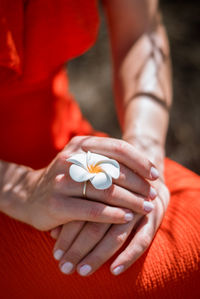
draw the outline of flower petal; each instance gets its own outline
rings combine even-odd
[[[65,160],[67,161],[75,164],[86,169],[87,168],[86,157],[86,153],[81,153],[83,154],[76,154]]]
[[[77,165],[74,164],[70,166],[69,171],[70,176],[74,181],[78,182],[82,182],[86,181],[90,179],[95,175],[93,174],[88,173],[85,169]]]
[[[106,174],[107,173],[101,172],[96,174],[94,174],[96,175],[92,178],[90,180],[92,184],[96,189],[100,189],[101,190],[109,188],[112,184],[112,180],[111,176]]]
[[[116,160],[112,159],[109,159],[109,158],[105,160],[100,160],[102,161],[97,164],[101,165],[101,163],[107,163],[111,164],[120,169],[120,165],[119,164]]]
[[[87,155],[87,161],[88,165],[94,165],[98,164],[102,161],[108,160],[110,159],[105,156],[99,154],[88,152]]]
[[[99,165],[103,171],[104,171],[109,175],[115,179],[119,178],[120,172],[120,168],[115,166],[112,164],[105,162],[107,163],[102,163]]]

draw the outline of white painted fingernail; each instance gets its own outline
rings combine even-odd
[[[155,167],[151,167],[150,174],[151,174],[151,178],[156,179],[159,177],[159,173],[157,169]]]
[[[54,253],[54,257],[56,260],[60,260],[64,253],[64,251],[60,249],[56,250]]]
[[[126,213],[125,216],[125,220],[128,221],[128,222],[133,220],[134,216],[134,214],[132,213]]]
[[[115,275],[119,275],[124,269],[124,265],[119,265],[121,266],[118,266],[112,270],[112,273]]]
[[[86,276],[90,271],[91,273],[92,267],[91,266],[86,264],[87,265],[83,265],[79,270],[79,274],[82,276]]]
[[[154,199],[157,195],[157,191],[152,187],[150,187],[149,195],[151,199]]]
[[[147,213],[148,212],[152,211],[154,207],[153,203],[146,201],[144,203],[144,209]]]
[[[60,269],[64,274],[69,274],[73,268],[73,264],[71,262],[67,262],[63,264]]]

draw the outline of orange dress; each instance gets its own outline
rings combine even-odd
[[[68,81],[63,66],[66,61],[83,53],[94,43],[98,30],[98,15],[96,0],[0,0],[0,159],[30,166],[36,169],[47,165],[53,158],[73,136],[87,134],[92,135],[101,133],[94,132],[91,126],[82,116],[78,106],[68,91]],[[77,274],[66,276],[59,271],[57,263],[52,257],[53,241],[47,232],[40,232],[29,226],[12,219],[0,212],[0,298],[8,299],[26,298],[30,299],[41,298],[59,299],[70,298],[105,298],[200,298],[199,276],[200,254],[200,177],[167,158],[165,174],[167,184],[171,192],[171,201],[165,217],[150,248],[134,265],[123,274],[116,277],[111,274],[109,270],[110,260],[94,274],[87,278],[81,277]]]

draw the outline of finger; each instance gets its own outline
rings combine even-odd
[[[77,237],[76,239],[71,246],[63,256],[60,262],[60,269],[64,274],[68,274],[72,273],[75,269],[78,262],[79,263],[85,256],[85,255],[89,253],[94,247],[102,238],[110,226],[110,224],[88,222],[84,227]]]
[[[127,247],[116,259],[111,266],[111,272],[116,275],[117,275],[123,272],[127,269],[146,251],[150,245],[154,237],[156,232],[159,227],[162,220],[168,204],[169,200],[169,192],[166,186],[161,182],[160,182],[158,187],[159,191],[159,195],[155,201],[155,209],[149,214],[144,217],[143,218],[137,229],[134,237],[130,243]]]
[[[62,226],[62,229],[56,243],[55,243],[53,251],[54,258],[57,260],[60,260],[65,252],[66,251],[67,251],[70,246],[81,230],[84,225],[85,222],[81,221],[73,221]]]
[[[100,154],[105,155],[113,159],[115,159],[119,162],[125,165],[135,172],[144,177],[150,180],[154,180],[159,177],[159,173],[154,164],[136,149],[136,148],[125,141],[117,139],[112,138],[100,137],[95,137],[86,136],[82,137],[78,137],[77,139],[74,139],[74,143],[77,143],[78,138],[81,144],[81,148],[86,151],[90,150],[89,151]]]
[[[50,234],[52,238],[57,239],[61,231],[62,227],[63,226],[59,226],[55,228],[50,231]]]
[[[115,275],[119,275],[120,274],[126,270],[147,250],[151,243],[153,239],[157,229],[158,228],[156,223],[155,222],[155,216],[153,212],[143,217],[140,224],[137,229],[134,237],[130,243],[127,247],[117,258],[112,264],[110,268],[111,272]]]
[[[149,182],[140,176],[135,173],[129,168],[125,166],[122,164],[120,164],[120,175],[118,179],[113,179],[113,183],[135,193],[142,195],[146,197],[151,197],[149,198],[153,199],[156,197],[157,193],[155,189],[156,188],[153,188]]]
[[[133,211],[140,214],[145,214],[150,212],[154,209],[154,204],[147,200],[150,198],[146,197],[146,198],[138,194],[132,192],[113,183],[110,188],[104,190],[100,190],[96,189],[88,181],[86,189],[86,195],[87,199],[89,199],[108,204],[109,205],[117,207],[124,207]],[[66,195],[79,197],[82,194],[83,184],[78,183],[73,181],[67,181],[66,177],[63,177],[59,182],[56,188],[58,193],[60,189],[61,194],[62,193],[66,192]],[[154,194],[156,195],[156,190]]]
[[[48,206],[49,217],[55,221],[57,225],[59,225],[70,222],[75,220],[82,221],[87,221],[109,223],[125,223],[131,221],[133,218],[133,214],[130,210],[126,209],[113,207],[100,203],[79,198],[74,198],[68,197],[67,199],[59,194],[54,194],[54,196],[49,199]]]
[[[110,228],[105,236],[92,251],[78,264],[77,269],[78,273],[83,276],[85,276],[89,275],[93,273],[107,261],[124,243],[131,232],[137,220],[142,216],[136,215],[133,221],[127,224],[115,225],[114,225]]]
[[[136,174],[127,167],[122,164],[120,164],[120,175],[118,179],[112,179],[115,184],[135,193],[154,199],[155,198],[157,194],[156,190],[152,187],[148,181]],[[55,177],[55,186],[54,184],[55,189],[59,190],[63,190],[64,192],[68,192],[69,188],[71,188],[71,192],[74,188],[74,186],[73,182],[74,182],[70,177],[63,174],[60,174]],[[79,196],[81,194],[80,190],[79,192]],[[67,170],[66,173],[68,173]]]

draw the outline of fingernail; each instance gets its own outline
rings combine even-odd
[[[90,271],[91,273],[92,267],[91,266],[86,264],[87,265],[83,265],[79,270],[79,274],[82,276],[86,276]]]
[[[155,167],[151,167],[150,174],[152,179],[157,179],[159,177],[159,173],[157,169]]]
[[[54,257],[56,260],[60,260],[64,253],[64,251],[59,249],[54,252]]]
[[[128,222],[133,220],[134,216],[134,214],[132,213],[126,213],[125,216],[125,220],[128,221]]]
[[[152,187],[150,187],[149,195],[151,199],[154,199],[157,195],[157,191]]]
[[[152,211],[154,207],[153,203],[149,202],[150,201],[146,201],[144,202],[144,206],[143,206],[145,211],[148,212]]]
[[[112,270],[112,273],[115,275],[119,275],[124,269],[124,265],[119,265],[121,266],[118,266]]]
[[[65,274],[69,274],[73,268],[73,264],[70,262],[66,262],[61,266],[60,270]]]

